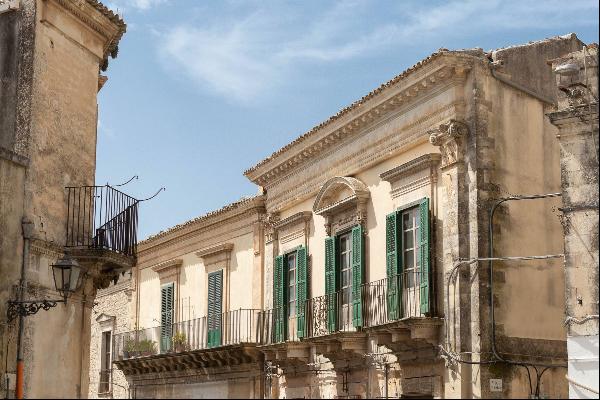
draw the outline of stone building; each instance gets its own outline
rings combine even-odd
[[[560,146],[561,161],[562,193],[565,236],[565,261],[567,342],[569,359],[569,398],[597,398],[599,393],[599,356],[598,317],[599,311],[598,282],[598,121],[598,46],[594,45],[551,61],[556,75],[556,83],[559,90],[558,110],[549,114],[551,122],[559,128],[557,136]]]
[[[558,94],[550,61],[582,49],[583,43],[573,34],[488,52],[478,49],[452,51],[441,49],[342,110],[245,172],[246,176],[259,187],[259,195],[162,232],[141,243],[131,288],[136,304],[131,311],[130,332],[114,335],[113,362],[125,375],[132,397],[372,398],[376,397],[521,398],[536,395],[561,398],[568,396],[563,259],[560,146],[555,137],[559,131],[545,114],[555,111]]]
[[[127,274],[115,284],[111,284],[108,288],[99,290],[97,294],[91,317],[91,337],[89,371],[89,389],[88,398],[130,398],[129,386],[122,371],[114,369],[112,365],[112,345],[115,335],[129,331],[131,306],[133,305],[132,299],[131,274]]]
[[[117,210],[119,218],[106,220],[102,226],[93,211],[103,208],[95,196],[118,193],[109,187],[95,187],[96,137],[98,109],[97,94],[108,78],[100,73],[106,69],[109,57],[116,55],[118,42],[125,31],[125,23],[97,0],[0,0],[0,348],[0,387],[3,395],[33,398],[79,398],[87,395],[91,310],[97,288],[105,287],[135,261],[135,219],[137,215],[133,199],[126,209]],[[73,286],[56,285],[52,267],[59,259],[72,267]],[[127,239],[120,238],[117,245],[114,234],[126,233],[115,224],[120,217],[119,227],[127,227]],[[76,287],[79,282],[78,289],[66,300],[56,289],[67,294]]]

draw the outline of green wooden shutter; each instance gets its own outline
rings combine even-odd
[[[276,256],[275,261],[273,279],[273,338],[274,342],[280,342],[284,341],[285,335],[285,324],[286,320],[285,311],[285,286],[286,286],[284,270],[284,256]]]
[[[216,347],[221,345],[222,329],[222,283],[223,271],[219,270],[211,273],[208,276],[208,313],[207,317],[208,321],[208,347]]]
[[[363,282],[364,260],[363,230],[361,225],[358,225],[352,229],[352,309],[353,327],[363,327],[362,304],[362,286]]]
[[[425,198],[419,203],[420,223],[420,262],[421,266],[420,297],[420,308],[421,314],[430,314],[430,247],[429,241],[430,229],[429,206],[429,198]]]
[[[327,237],[325,240],[325,287],[327,307],[327,324],[329,332],[335,332],[337,329],[337,304],[336,300],[337,280],[337,261],[336,242],[335,237]]]
[[[297,251],[297,266],[296,270],[297,282],[296,286],[297,292],[297,305],[296,309],[297,315],[297,337],[302,339],[305,335],[305,323],[306,319],[305,314],[305,305],[308,295],[308,276],[307,272],[308,266],[307,252],[305,247],[301,246]]]
[[[399,245],[399,232],[398,228],[400,217],[399,212],[394,212],[386,216],[386,262],[387,284],[387,311],[389,320],[397,320],[399,317],[399,310],[400,288],[398,284],[399,280],[399,256],[400,252]]]
[[[166,352],[171,349],[171,345],[173,329],[174,305],[174,284],[170,283],[162,286],[161,289],[161,343],[160,342],[161,352]]]

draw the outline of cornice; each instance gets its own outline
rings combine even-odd
[[[172,271],[177,269],[182,265],[183,261],[182,259],[171,259],[173,260],[166,261],[151,267],[153,271],[159,274],[164,274]]]
[[[275,229],[279,230],[285,227],[301,222],[305,222],[309,221],[312,217],[312,212],[308,211],[301,211],[275,223],[273,226]]]
[[[58,258],[64,255],[64,251],[63,247],[56,244],[57,243],[49,242],[39,239],[32,239],[30,243],[30,248],[31,252],[35,254],[46,255],[51,257]]]
[[[459,99],[438,108],[433,112],[427,114],[416,120],[401,126],[377,140],[370,140],[368,147],[360,146],[360,153],[351,152],[345,155],[343,159],[336,160],[336,167],[329,172],[336,175],[348,175],[357,173],[388,158],[400,153],[407,148],[428,142],[429,137],[426,132],[441,123],[464,113],[465,104],[463,99]],[[269,194],[266,206],[269,213],[276,213],[291,205],[305,200],[317,194],[321,188],[323,176],[323,170],[315,170],[303,169],[292,172],[267,188]],[[298,178],[302,174],[302,184],[291,190],[281,183]],[[353,141],[361,139],[363,135],[354,137],[350,142],[343,144],[350,146]],[[398,117],[398,114],[388,117],[389,121]]]
[[[201,258],[206,258],[211,257],[217,255],[221,253],[230,253],[234,247],[234,243],[224,243],[206,248],[196,252],[196,255]]]
[[[435,167],[441,162],[441,155],[437,153],[429,153],[421,156],[415,159],[380,174],[380,178],[385,181],[393,182],[422,170],[429,168]]]
[[[51,1],[55,2],[68,11],[91,29],[104,38],[106,42],[104,46],[104,59],[106,59],[110,53],[114,52],[122,36],[126,30],[126,25],[120,17],[105,6],[99,0],[43,0],[46,1]]]
[[[475,56],[466,54],[448,52],[436,53],[379,88],[352,105],[341,111],[271,156],[245,172],[246,176],[255,183],[262,186],[267,186],[278,177],[316,157],[350,136],[360,131],[367,125],[408,104],[420,99],[437,86],[449,80],[459,78],[464,79],[470,67],[468,63]],[[442,54],[444,60],[439,63],[431,64],[434,59],[440,58]],[[408,83],[408,75],[415,79]],[[425,69],[425,64],[429,64]]]
[[[222,225],[224,221],[231,223],[245,219],[250,219],[254,214],[258,218],[264,211],[265,196],[261,195],[247,199],[243,199],[237,202],[225,206],[221,208],[172,227],[149,237],[138,244],[138,254],[150,251],[157,246],[164,247],[172,243],[176,243],[191,237],[196,236],[206,231],[212,226],[216,224]]]

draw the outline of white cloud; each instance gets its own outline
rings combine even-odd
[[[388,3],[394,6],[383,19],[380,14],[375,21],[369,19],[376,3],[358,0],[336,3],[324,11],[320,2],[317,11],[303,9],[293,3],[275,4],[229,2],[227,7],[217,13],[203,12],[201,21],[192,24],[182,23],[159,33],[159,44],[164,63],[173,71],[218,95],[245,103],[253,102],[288,78],[301,63],[327,63],[363,57],[402,46],[423,46],[433,48],[445,46],[444,38],[523,29],[557,29],[569,27],[597,24],[598,4],[597,0],[571,0],[566,8],[564,1],[550,0],[541,5],[535,1],[455,1],[434,5],[417,2]],[[150,2],[153,0],[128,0],[140,2]],[[248,12],[248,4],[254,8]]]

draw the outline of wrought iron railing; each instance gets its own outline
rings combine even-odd
[[[67,208],[66,247],[81,247],[110,250],[129,256],[135,257],[137,249],[138,200],[110,186],[100,186],[67,187]]]
[[[402,319],[413,317],[425,317],[426,315],[421,312],[421,299],[420,294],[421,272],[415,271],[410,271],[395,275],[393,278],[386,278],[371,282],[362,285],[363,301],[363,321],[365,327],[372,327],[387,324]]]
[[[217,341],[209,340],[209,326],[207,316],[173,324],[167,330],[160,326],[127,332],[115,335],[113,345],[113,352],[118,360],[141,357],[145,357],[159,354],[176,353],[213,348],[230,345],[249,343],[259,344],[264,331],[264,311],[253,309],[238,309],[221,314],[220,323],[218,329],[218,335],[211,335],[211,337],[218,337]],[[211,330],[215,327],[211,326]]]
[[[299,334],[299,324],[305,319],[298,315],[299,309],[294,301],[293,309],[290,313],[286,307],[281,307],[262,311],[260,319],[260,327],[261,332],[259,342],[262,345],[266,345],[300,340],[302,334]]]
[[[346,331],[354,331],[352,316],[352,302],[345,299],[342,291],[338,291],[334,293],[316,297],[306,300],[306,307],[307,316],[306,321],[306,338],[323,336],[333,332]]]

